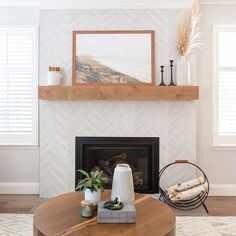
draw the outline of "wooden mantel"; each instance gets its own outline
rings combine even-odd
[[[192,100],[199,99],[199,86],[134,86],[136,85],[128,86],[117,86],[109,85],[107,86],[39,86],[39,99],[50,100]]]

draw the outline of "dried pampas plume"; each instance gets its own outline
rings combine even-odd
[[[199,39],[200,37],[200,33],[198,28],[197,25],[199,21],[200,17],[199,11],[200,9],[199,3],[198,1],[193,4],[193,5],[190,13],[187,18],[186,23],[184,26],[182,17],[179,18],[178,29],[178,41],[177,48],[181,56],[185,56],[189,54],[195,49],[200,47],[201,43]]]

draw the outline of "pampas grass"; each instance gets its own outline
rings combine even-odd
[[[200,17],[199,10],[200,8],[198,0],[193,5],[191,11],[186,20],[185,26],[182,17],[179,18],[178,27],[178,40],[177,47],[178,51],[181,56],[186,56],[193,52],[193,50],[200,47],[201,46],[200,37],[200,33],[198,28],[197,25],[199,21]]]

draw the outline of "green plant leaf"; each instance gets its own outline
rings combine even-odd
[[[78,170],[79,172],[83,174],[86,178],[83,179],[79,181],[78,186],[77,184],[76,190],[80,190],[81,191],[86,189],[90,189],[92,191],[90,192],[98,191],[100,188],[102,191],[104,190],[103,185],[104,183],[108,182],[108,179],[104,177],[102,177],[103,171],[98,171],[97,169],[94,173],[94,171],[89,172],[91,173],[87,173],[87,172],[82,170]]]
[[[78,183],[77,187],[80,188],[84,187],[84,186],[86,182],[81,182],[79,183]]]
[[[83,191],[84,190],[84,186],[83,185],[79,185],[79,183],[76,188],[76,190]]]
[[[93,186],[96,192],[97,190],[98,192],[99,188],[97,184],[93,184]]]
[[[89,178],[89,174],[85,171],[80,169],[81,170],[78,170],[80,173],[88,178]]]
[[[94,179],[95,177],[94,178],[95,172],[91,171],[93,172],[90,172],[91,177]]]
[[[84,184],[84,188],[89,188],[87,187],[91,188],[92,186],[92,182],[93,181],[89,180]]]
[[[99,179],[102,177],[103,171],[99,171],[101,172],[98,171],[98,175],[97,174],[96,178]]]
[[[101,184],[102,183],[101,180],[97,179],[94,181],[98,184]]]
[[[82,179],[84,180],[79,181],[78,185],[83,185],[84,184],[89,180],[85,179]]]
[[[97,178],[100,172],[97,170],[96,170],[94,174],[94,178]]]
[[[76,190],[83,191],[84,187],[82,186],[83,187],[77,186]]]

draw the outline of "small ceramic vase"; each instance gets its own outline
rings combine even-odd
[[[92,193],[90,189],[87,189],[84,191],[85,195],[85,200],[88,200],[92,202],[94,206],[98,206],[97,205],[100,200],[101,196],[101,190],[100,190],[96,192],[95,191],[93,192]]]

